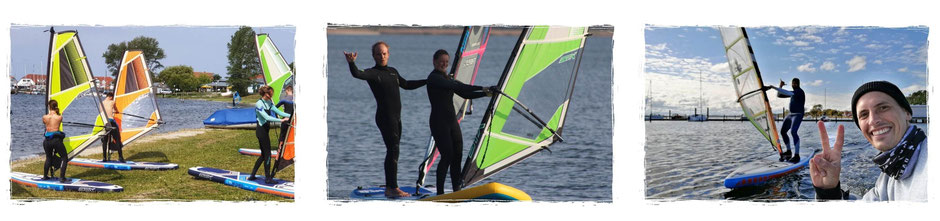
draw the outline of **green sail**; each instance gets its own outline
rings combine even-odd
[[[273,103],[277,104],[280,100],[281,95],[286,86],[293,84],[293,72],[268,34],[263,33],[256,35],[256,44],[259,58],[263,73],[265,84],[273,88],[274,93],[272,97]]]
[[[463,170],[463,186],[468,186],[522,161],[559,140],[573,90],[587,33],[587,27],[571,27],[537,26],[526,28],[522,33],[499,82],[499,88],[503,94],[492,99],[480,127],[472,149]]]
[[[49,57],[47,69],[47,80],[48,84],[46,101],[56,100],[63,120],[60,130],[69,135],[63,141],[70,159],[99,139],[103,134],[105,114],[102,107],[99,95],[96,89],[94,79],[76,31],[56,32],[50,29],[51,35],[50,40]]]

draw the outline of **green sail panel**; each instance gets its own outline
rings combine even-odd
[[[587,33],[587,27],[571,27],[537,26],[524,29],[499,82],[499,87],[503,94],[492,99],[463,170],[463,186],[468,186],[511,166],[520,162],[561,139],[561,134],[577,75]],[[527,107],[531,112],[523,110]]]
[[[50,39],[49,57],[47,69],[47,79],[48,85],[46,93],[46,101],[54,100],[58,102],[60,113],[63,117],[63,123],[59,129],[68,135],[63,142],[70,158],[74,157],[83,150],[98,140],[104,131],[105,117],[100,98],[95,86],[94,79],[76,31],[57,32],[50,30],[51,34]]]
[[[293,85],[293,73],[289,65],[283,57],[278,49],[268,34],[263,33],[256,35],[256,42],[257,50],[264,77],[265,84],[273,88],[274,93],[271,100],[276,104],[280,101],[280,97],[287,85]]]
[[[744,114],[749,121],[772,146],[776,151],[780,151],[779,137],[775,124],[773,113],[766,94],[761,88],[764,86],[758,66],[744,28],[732,27],[723,27],[719,29],[725,50],[729,63],[729,68],[736,94],[736,99],[742,108]]]

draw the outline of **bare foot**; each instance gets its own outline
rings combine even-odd
[[[392,198],[403,197],[407,197],[411,196],[410,194],[403,191],[399,188],[393,188],[395,189],[390,188],[386,188],[385,192],[385,196],[388,197]]]

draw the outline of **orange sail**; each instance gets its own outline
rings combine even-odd
[[[161,116],[155,99],[155,95],[152,89],[152,83],[142,51],[137,50],[125,51],[116,85],[114,89],[115,103],[117,110],[114,115],[114,119],[118,123],[121,133],[122,143],[126,145],[146,133],[156,128],[161,120]]]

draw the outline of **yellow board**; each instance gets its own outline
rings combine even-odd
[[[513,187],[494,182],[479,186],[461,190],[456,192],[425,198],[419,201],[451,202],[480,201],[531,201],[531,197],[529,195],[522,191]]]

